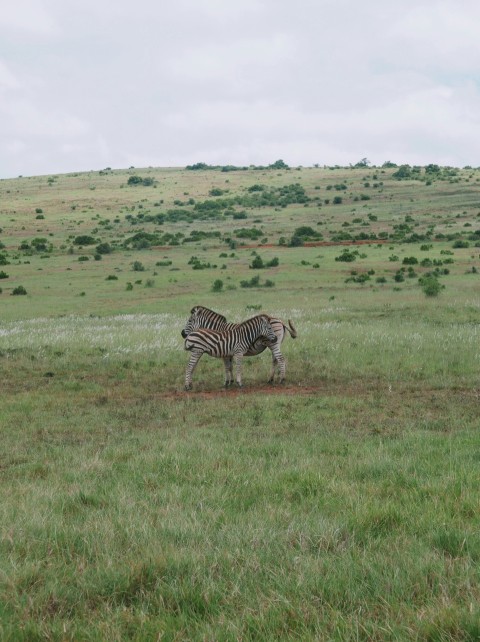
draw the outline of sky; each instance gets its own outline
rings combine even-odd
[[[263,165],[281,159],[292,166],[352,165],[365,158],[377,165],[387,162],[480,167],[480,2],[474,0],[236,0],[16,0],[4,4],[0,13],[0,178],[64,173],[110,168],[183,166],[203,161],[210,164]]]

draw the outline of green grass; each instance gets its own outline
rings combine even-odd
[[[59,640],[362,640],[471,641],[480,639],[478,378],[480,361],[478,319],[479,247],[452,248],[455,239],[467,240],[479,227],[478,170],[463,170],[427,185],[424,181],[394,181],[391,170],[338,168],[295,171],[199,172],[153,169],[108,172],[0,181],[0,240],[10,264],[0,267],[10,275],[1,281],[0,360],[0,640]],[[182,392],[186,358],[180,333],[192,305],[205,304],[237,322],[262,310],[296,323],[298,339],[286,338],[282,348],[287,360],[287,385],[267,386],[270,355],[244,360],[244,389],[223,391],[223,363],[204,357],[195,372],[193,393]],[[213,187],[230,190],[225,196],[244,195],[253,183],[277,187],[300,181],[313,202],[246,210],[248,218],[173,223],[129,222],[125,214],[165,212],[178,200],[205,200]],[[392,234],[410,216],[414,232],[425,234],[434,225],[429,249],[397,239],[347,247],[359,251],[353,263],[336,261],[344,246],[284,247],[277,243],[302,225],[315,226],[329,243],[338,230]],[[405,256],[440,261],[451,258],[439,297],[425,298],[417,278],[432,269],[414,264],[416,277],[397,284],[393,279]],[[165,248],[125,250],[122,240],[140,231],[189,232],[221,230],[222,236]],[[232,249],[225,239],[241,227],[261,226],[269,245],[257,241]],[[70,249],[73,238],[84,233],[113,244],[114,251],[95,262],[93,246]],[[46,253],[18,249],[21,242],[45,236],[54,247]],[[126,187],[130,174],[156,177],[157,187]],[[266,261],[279,257],[279,267],[250,270],[254,250]],[[274,288],[240,288],[256,274],[275,282]],[[347,281],[353,271],[374,273],[364,285]],[[194,255],[217,268],[193,270],[189,260]],[[210,291],[216,278],[225,282],[223,292]],[[17,285],[26,287],[27,296],[10,296]],[[146,267],[144,273],[131,270],[136,259]],[[342,205],[323,204],[340,193]],[[372,197],[367,201],[353,200],[364,192]],[[35,208],[42,208],[45,219],[36,219]],[[342,192],[326,186],[347,183]]]

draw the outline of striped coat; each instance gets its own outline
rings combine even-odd
[[[251,345],[244,356],[254,356],[260,354],[268,347],[272,353],[272,367],[269,382],[273,383],[276,371],[278,368],[279,380],[281,384],[285,378],[286,362],[280,348],[287,331],[292,338],[296,338],[297,334],[296,330],[291,320],[288,320],[288,326],[280,319],[267,315],[277,338],[277,342],[273,344],[266,342],[261,338]],[[206,328],[222,332],[235,328],[238,324],[228,322],[224,316],[214,311],[202,306],[195,306],[192,310],[189,318],[182,332],[182,337],[186,338],[189,333],[200,328]],[[231,358],[224,358],[225,369],[226,373],[226,379],[233,380],[232,369],[232,362]]]
[[[229,360],[232,366],[225,374],[225,387],[233,383],[233,360],[236,365],[236,383],[240,386],[242,385],[241,366],[243,356],[255,342],[261,339],[268,344],[276,344],[277,336],[273,330],[268,315],[258,315],[223,332],[215,330],[203,328],[189,332],[185,339],[185,349],[191,352],[185,375],[185,390],[191,390],[193,373],[200,358],[205,354],[215,357]]]

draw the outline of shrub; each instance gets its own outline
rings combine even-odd
[[[266,288],[273,287],[275,285],[273,281],[267,279],[262,285],[260,282],[260,277],[261,276],[257,275],[253,277],[248,281],[244,280],[240,282],[240,286],[243,288],[268,287]]]
[[[118,280],[118,277],[115,275],[108,275],[106,278],[106,280]]]
[[[130,176],[127,182],[128,185],[133,186],[143,185],[144,186],[150,186],[154,185],[155,182],[153,178],[149,177],[145,178],[143,178],[137,175],[133,175],[131,176]]]
[[[88,245],[92,245],[96,243],[96,241],[92,236],[86,235],[80,235],[75,238],[73,242],[75,245],[84,246]],[[32,240],[32,245],[34,245],[34,243],[36,239],[35,238],[33,242]]]
[[[14,289],[11,294],[14,295],[26,295],[27,293],[26,289],[21,285],[14,288]]]
[[[112,248],[108,242],[104,242],[97,245],[96,250],[98,254],[108,254],[112,252]]]
[[[297,235],[293,235],[289,243],[289,246],[292,247],[297,247],[302,246],[304,245],[304,241],[303,238]]]
[[[215,292],[219,292],[223,290],[224,283],[223,282],[221,279],[217,279],[213,282],[212,287],[212,291]]]
[[[433,297],[437,296],[444,287],[438,280],[434,275],[425,275],[419,279],[419,283],[424,293],[428,297]]]
[[[412,257],[405,257],[402,262],[405,265],[413,265],[418,264],[418,260],[416,257],[410,256]]]
[[[133,271],[145,271],[145,268],[143,264],[139,261],[135,261],[132,263],[132,267]]]
[[[356,260],[359,251],[355,251],[351,252],[349,250],[345,249],[340,256],[336,257],[335,256],[335,261],[346,262],[352,262]]]
[[[338,204],[342,204],[342,197],[338,196],[335,196],[333,200],[333,204],[335,205]]]
[[[265,267],[265,265],[261,257],[257,255],[253,260],[249,267],[251,269],[261,269]]]
[[[35,238],[31,241],[31,246],[38,252],[43,252],[47,251],[48,247],[47,246],[48,242],[46,238],[37,238],[39,237]],[[27,248],[25,249],[28,249],[28,245],[27,243]]]
[[[9,278],[9,275],[4,271],[0,271],[0,279],[4,279]]]
[[[78,258],[79,263],[80,262],[84,262],[89,261],[89,257],[84,255],[80,256]]]

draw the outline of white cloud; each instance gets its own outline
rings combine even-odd
[[[0,35],[4,45],[0,62],[0,176],[68,171],[110,166],[186,164],[197,161],[246,164],[271,162],[279,157],[293,164],[355,162],[365,156],[376,162],[442,162],[477,165],[480,146],[480,48],[476,45],[480,6],[472,0],[429,0],[389,3],[379,0],[359,3],[354,0],[303,0],[297,6],[286,0],[246,0],[242,4],[213,0],[178,0],[174,3],[139,0],[133,6],[129,0],[86,1],[74,4],[57,0],[20,0],[0,13]]]
[[[2,4],[2,8],[0,12],[0,33],[9,31],[18,32],[25,32],[40,35],[50,35],[56,32],[56,25],[52,14],[41,0],[16,0],[13,2],[6,2]]]
[[[15,75],[4,61],[0,60],[0,93],[4,93],[5,91],[9,91],[18,89],[21,87],[21,83]]]

